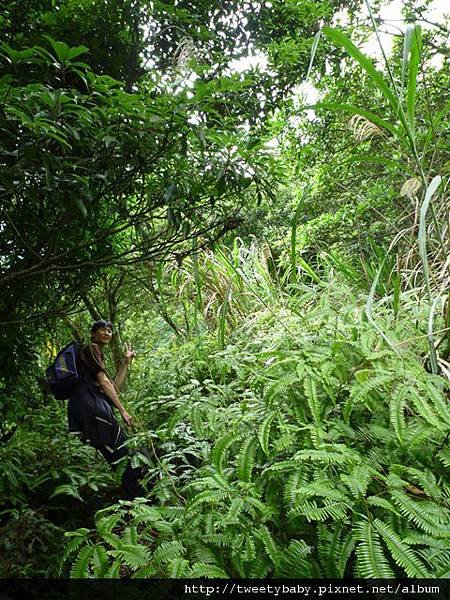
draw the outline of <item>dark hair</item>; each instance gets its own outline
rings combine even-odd
[[[91,335],[97,330],[101,328],[105,328],[107,327],[111,328],[112,331],[114,331],[114,327],[112,322],[108,320],[101,319],[93,323],[92,327],[91,328]]]

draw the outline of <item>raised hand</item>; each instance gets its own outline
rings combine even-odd
[[[125,348],[124,361],[127,365],[131,363],[132,360],[135,355],[135,352],[132,350],[131,345],[131,344],[126,343],[124,344]]]

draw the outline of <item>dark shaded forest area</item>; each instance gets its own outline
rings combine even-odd
[[[350,0],[75,0],[5,0],[0,17],[0,353],[0,577],[168,578],[446,578],[450,577],[450,384],[449,119],[449,18],[438,0],[396,2],[398,17],[384,17],[388,2]],[[142,474],[143,495],[126,501],[121,483],[126,461],[112,471],[97,449],[68,434],[67,401],[53,398],[45,370],[70,340],[88,345],[91,324],[101,318],[113,322],[114,333],[104,352],[108,373],[114,374],[129,357],[128,376],[118,395],[134,425],[121,421],[132,466]]]

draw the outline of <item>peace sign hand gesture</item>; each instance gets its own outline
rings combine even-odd
[[[135,355],[135,352],[131,349],[131,344],[125,343],[124,346],[125,347],[124,362],[128,365],[130,364]]]

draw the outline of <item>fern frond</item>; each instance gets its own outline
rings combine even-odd
[[[303,480],[304,474],[303,476],[300,470],[296,470],[288,477],[286,485],[285,485],[283,494],[286,502],[289,506],[293,506],[296,502],[299,485],[301,479],[305,483]]]
[[[396,516],[400,516],[399,512],[392,503],[390,503],[387,499],[376,496],[371,496],[366,499],[368,505],[377,507],[382,508],[396,515]]]
[[[239,523],[240,514],[244,511],[245,507],[245,500],[239,496],[231,501],[229,510],[223,518],[223,524],[235,524]]]
[[[136,526],[132,526],[130,527],[126,527],[123,532],[122,535],[122,543],[124,543],[130,545],[136,545],[138,542],[137,538],[138,538]]]
[[[390,420],[400,444],[403,444],[406,430],[405,416],[404,413],[406,405],[406,398],[407,386],[401,384],[394,389],[389,405],[389,412]]]
[[[181,557],[185,553],[185,549],[183,545],[178,540],[169,541],[163,542],[159,545],[153,553],[151,559],[155,564],[160,565],[169,563],[173,559]]]
[[[350,462],[351,463],[355,461],[355,454],[352,452],[339,452],[328,450],[301,450],[294,455],[293,459],[302,461],[311,460],[311,461],[330,465],[342,465]]]
[[[229,576],[224,570],[219,567],[215,565],[206,564],[202,563],[193,563],[191,570],[191,577],[196,578],[201,578],[201,577],[214,579],[215,578],[229,578]]]
[[[102,545],[97,544],[94,548],[94,551],[92,556],[93,574],[95,578],[100,578],[104,577],[109,568],[109,562],[107,553],[105,549]]]
[[[271,426],[276,414],[275,412],[270,412],[264,419],[258,431],[258,438],[262,449],[265,454],[268,455],[269,449],[268,451],[270,432]]]
[[[249,437],[243,444],[237,458],[237,473],[240,480],[246,482],[251,482],[252,472],[254,466],[257,443],[257,437]]]
[[[133,573],[132,576],[133,579],[144,579],[151,578],[158,574],[158,571],[156,567],[153,563],[150,563],[143,567],[142,567]],[[118,562],[117,574],[119,572],[120,562]],[[115,575],[116,578],[119,575]]]
[[[359,541],[356,547],[357,567],[357,576],[367,578],[393,578],[394,574],[390,567],[387,559],[384,553],[378,533],[374,529],[372,525],[367,521],[361,521],[356,524],[355,529],[356,536]]]
[[[190,512],[198,508],[202,504],[216,504],[226,497],[226,492],[219,490],[207,490],[203,492],[196,495],[190,500],[186,506],[186,511]]]
[[[415,408],[418,414],[426,421],[431,425],[440,431],[446,431],[450,428],[444,423],[441,420],[436,414],[423,395],[419,394],[417,390],[410,385],[406,386],[410,401]]]
[[[113,534],[113,529],[118,523],[122,518],[120,514],[113,514],[109,516],[101,518],[97,522],[97,530],[102,539],[108,543],[114,548],[118,548],[121,542],[120,537],[114,533]]]
[[[356,465],[351,471],[349,475],[344,474],[340,476],[342,480],[347,485],[354,496],[365,496],[369,482],[373,476],[374,472],[371,468],[365,465]]]
[[[113,562],[113,563],[109,568],[105,575],[106,580],[107,579],[115,579],[119,578],[121,563],[119,560],[117,560]]]
[[[196,542],[195,546],[191,551],[194,558],[199,562],[210,564],[217,564],[217,559],[213,551],[206,545],[200,542]]]
[[[62,566],[66,561],[71,554],[77,550],[80,546],[86,542],[86,534],[84,535],[80,535],[72,538],[66,546],[62,555],[60,563],[60,571]],[[86,533],[89,532],[86,528]]]
[[[337,501],[338,502],[333,502],[325,498],[323,506],[318,506],[317,501],[307,501],[295,506],[288,512],[288,516],[291,518],[302,515],[309,521],[324,521],[330,518],[339,521],[343,520],[346,518],[349,507],[346,503]]]
[[[311,547],[306,544],[303,540],[292,540],[287,548],[283,551],[280,564],[275,572],[275,577],[288,578],[310,578],[313,574],[314,566],[310,556],[311,552]]]
[[[95,547],[91,543],[87,543],[79,552],[76,559],[72,565],[70,572],[70,577],[76,579],[82,579],[91,577],[89,566],[91,558],[93,554]]]
[[[216,468],[218,472],[222,472],[222,465],[225,459],[227,451],[231,445],[242,438],[243,434],[242,432],[230,431],[217,441],[211,453],[211,460],[213,464]]]
[[[374,525],[378,532],[382,537],[387,546],[390,551],[392,557],[397,564],[404,569],[408,577],[420,577],[425,578],[430,576],[430,574],[413,550],[397,535],[390,525],[389,525],[377,518],[374,521]]]
[[[122,544],[119,549],[109,551],[110,555],[120,559],[129,566],[133,568],[137,568],[146,565],[149,561],[150,553],[148,548],[140,544]]]
[[[295,373],[289,373],[281,378],[276,380],[268,389],[265,395],[265,399],[266,407],[270,408],[274,399],[278,396],[284,396],[289,388],[294,384],[299,382],[299,376]]]
[[[438,540],[428,535],[421,533],[416,532],[412,532],[407,535],[403,540],[406,544],[411,545],[421,545],[440,550],[447,549],[448,543],[442,540]]]
[[[340,548],[337,553],[338,558],[337,567],[338,574],[340,578],[343,578],[346,570],[347,563],[351,555],[355,548],[356,543],[352,532],[349,532],[344,539],[342,543]]]
[[[349,396],[343,407],[343,417],[345,422],[348,423],[352,412],[355,406],[359,403],[364,403],[370,410],[370,398],[371,394],[376,393],[383,389],[385,385],[395,379],[396,375],[388,371],[382,372],[368,379],[362,383],[357,383],[352,386]],[[373,374],[371,370],[369,374]]]
[[[305,498],[317,496],[323,498],[327,498],[331,500],[343,501],[347,500],[347,496],[337,489],[333,487],[326,481],[317,480],[309,483],[303,483],[297,491],[297,502],[303,502]]]
[[[260,539],[263,544],[266,552],[276,569],[280,561],[281,555],[281,550],[278,546],[268,528],[264,525],[256,532],[256,536]]]
[[[444,465],[446,467],[450,468],[450,449],[444,449],[439,452],[438,452],[437,456],[439,459]]]
[[[177,557],[170,561],[167,567],[167,574],[169,578],[184,578],[192,576],[192,572],[189,566],[189,561],[181,557]]]
[[[321,420],[321,414],[322,412],[320,403],[318,398],[316,382],[314,380],[311,376],[307,376],[304,380],[303,384],[305,393],[307,400],[313,419],[316,424],[319,424]]]
[[[404,493],[394,490],[392,493],[392,498],[402,514],[413,522],[413,523],[426,532],[438,538],[450,538],[450,511],[442,507],[437,507],[441,516],[441,524],[438,520],[435,515],[430,514],[427,510],[427,504],[423,501],[415,501]]]
[[[424,382],[421,378],[417,382],[418,387],[422,391],[423,395],[431,401],[434,409],[442,420],[450,429],[450,411],[449,404],[443,392],[437,388],[431,380],[431,376],[429,376]]]

